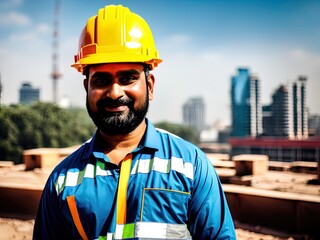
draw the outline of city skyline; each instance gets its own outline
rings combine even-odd
[[[187,99],[197,96],[202,96],[206,104],[206,123],[211,125],[218,120],[231,122],[230,79],[239,67],[246,67],[261,80],[261,101],[263,105],[270,104],[272,92],[280,85],[295,80],[301,75],[307,76],[307,106],[312,114],[320,114],[320,96],[317,92],[320,88],[320,2],[315,0],[301,1],[294,0],[272,1],[215,1],[197,0],[177,1],[160,0],[135,2],[126,0],[120,1],[100,1],[70,0],[61,2],[59,50],[59,66],[62,76],[58,81],[59,97],[67,96],[73,105],[85,107],[85,93],[82,86],[82,76],[70,67],[77,48],[79,35],[88,17],[96,14],[98,9],[107,3],[122,4],[141,15],[147,20],[153,32],[160,55],[164,61],[153,72],[156,78],[155,98],[150,105],[149,117],[156,122],[163,120],[182,123],[182,106]],[[52,71],[52,62],[53,0],[49,1],[3,0],[0,4],[0,71],[3,88],[1,99],[2,104],[18,103],[18,89],[22,82],[28,81],[41,90],[41,101],[52,101],[52,81],[50,75]]]

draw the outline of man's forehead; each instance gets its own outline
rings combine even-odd
[[[91,65],[89,69],[90,75],[94,74],[96,72],[107,72],[112,74],[121,71],[131,70],[136,69],[136,70],[141,71],[144,69],[144,65],[141,63],[105,63],[107,64]]]

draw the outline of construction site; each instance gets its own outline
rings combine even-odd
[[[208,153],[207,156],[214,166],[221,180],[234,221],[236,227],[238,239],[320,239],[319,219],[320,213],[320,190],[318,164],[314,162],[270,162],[267,155],[238,155],[229,160],[229,155]],[[13,162],[0,161],[0,230],[8,235],[1,236],[0,239],[32,239],[33,224],[41,194],[46,181],[53,168],[64,158],[75,150],[78,146],[60,149],[45,148],[25,150],[23,156],[23,164],[14,165]]]
[[[243,154],[231,156],[227,154],[207,153],[208,158],[215,168],[222,183],[236,228],[237,239],[269,240],[282,239],[311,240],[320,239],[320,162],[310,162],[302,161],[284,162],[270,160],[268,155],[258,154]],[[58,163],[80,146],[73,146],[66,148],[43,148],[23,150],[23,164],[16,164],[12,161],[0,161],[0,239],[32,239],[33,226],[43,188],[51,172]],[[50,76],[52,81],[52,102],[59,103],[59,91],[58,83],[62,76],[59,67],[59,36],[61,0],[54,0],[54,13],[52,47],[52,67]],[[238,148],[247,148],[248,144],[241,138],[237,143]],[[2,85],[0,80],[0,101],[1,99]],[[265,146],[260,149],[265,150]],[[319,149],[317,153],[319,157]]]

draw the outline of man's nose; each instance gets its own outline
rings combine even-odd
[[[115,100],[121,98],[123,95],[124,97],[124,91],[122,87],[122,86],[117,83],[114,83],[110,85],[108,89],[106,95],[107,93],[107,97],[109,97]]]

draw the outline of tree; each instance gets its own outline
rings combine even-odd
[[[17,163],[21,162],[22,158],[22,151],[26,149],[38,148],[40,147],[57,148],[66,147],[83,143],[85,141],[91,137],[95,130],[95,127],[88,116],[85,109],[63,109],[52,103],[45,103],[37,102],[31,105],[12,105],[8,107],[2,107],[0,110],[0,160],[12,160]]]
[[[11,120],[8,115],[9,115],[7,111],[3,106],[0,110],[0,159],[3,160],[11,160],[15,158],[17,151],[18,153],[22,152],[22,149],[19,143],[19,132],[17,127]]]
[[[200,135],[199,135],[198,131],[193,128],[183,125],[173,123],[165,122],[159,122],[161,123],[157,123],[154,125],[158,128],[160,128],[170,132],[178,136],[195,144],[198,144],[199,142]]]

